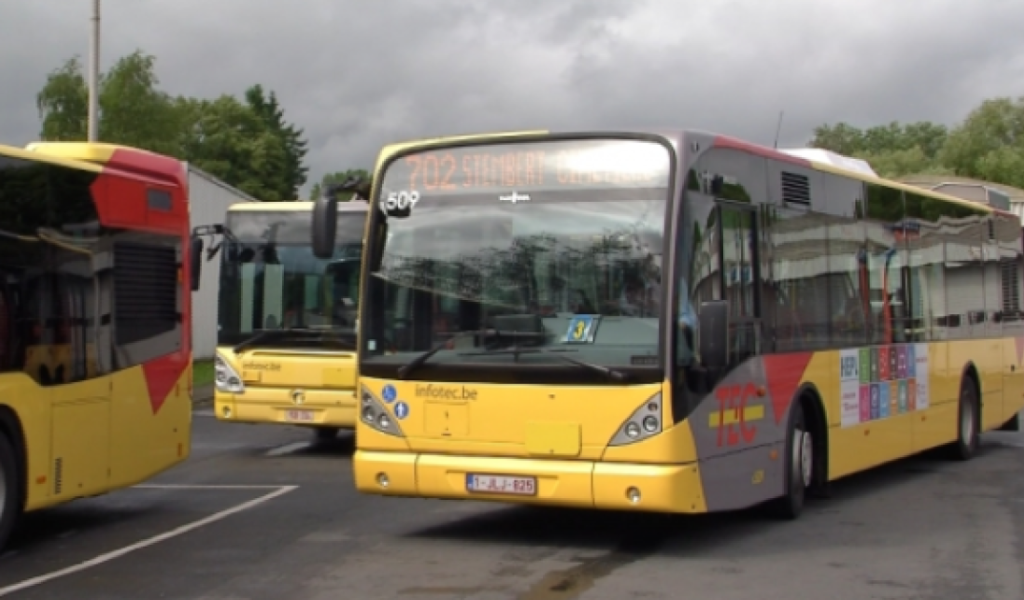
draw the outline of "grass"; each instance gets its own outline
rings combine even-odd
[[[193,362],[193,386],[200,386],[212,384],[214,380],[214,366],[212,360],[198,360]]]

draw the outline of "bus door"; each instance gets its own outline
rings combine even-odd
[[[759,231],[757,225],[757,213],[754,207],[729,203],[719,203],[719,217],[718,221],[720,269],[722,280],[720,299],[727,300],[729,308],[728,371],[743,361],[760,353],[762,332],[760,285]]]

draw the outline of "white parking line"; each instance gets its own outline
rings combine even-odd
[[[19,582],[0,589],[0,597],[43,584],[53,580],[91,568],[116,559],[136,551],[184,534],[237,513],[247,510],[295,490],[299,486],[211,485],[196,485],[152,484],[135,486],[141,489],[207,489],[211,490],[242,489],[272,489],[269,493],[206,517],[122,548],[103,554],[78,564]]]
[[[276,457],[292,453],[310,447],[310,442],[297,442],[278,447],[266,452],[265,456],[270,457]]]

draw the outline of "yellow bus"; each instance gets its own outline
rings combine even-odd
[[[192,271],[187,183],[180,161],[131,148],[102,144],[72,143],[38,143],[22,149],[0,145],[0,549],[22,514],[137,484],[188,458],[191,426],[191,297],[186,284]]]
[[[705,132],[612,132],[495,134],[410,144],[386,157],[372,193],[364,253],[359,340],[360,418],[354,466],[356,487],[364,493],[679,513],[723,511],[763,505],[784,518],[797,518],[807,499],[832,481],[928,449],[945,446],[956,459],[972,458],[983,430],[1016,428],[1024,399],[1024,323],[1021,319],[1021,222],[1003,207],[974,203]],[[327,199],[313,212],[316,247],[329,248],[326,227],[334,206]]]
[[[363,230],[368,206],[365,201],[341,202],[335,227],[337,243],[327,259],[313,256],[310,241],[311,202],[247,202],[231,205],[226,215],[221,246],[207,255],[220,257],[218,345],[215,358],[215,414],[221,421],[302,425],[311,427],[319,440],[333,438],[340,429],[353,429],[356,421],[355,334]]]

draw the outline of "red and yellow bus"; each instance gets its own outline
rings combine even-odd
[[[318,258],[312,254],[310,229],[312,202],[245,202],[232,205],[227,212],[219,254],[220,263],[218,344],[215,361],[215,414],[220,421],[296,425],[312,428],[317,439],[332,439],[340,429],[354,429],[357,417],[355,333],[362,240],[368,206],[365,201],[344,202],[338,211],[334,251],[328,258]]]
[[[981,431],[1016,427],[1024,399],[1024,323],[1021,319],[1021,222],[1007,211],[819,163],[730,138],[700,132],[615,132],[494,134],[410,144],[387,151],[370,200],[361,290],[359,369],[362,410],[354,464],[356,488],[371,494],[512,502],[694,514],[766,505],[788,519],[800,515],[806,497],[829,482],[928,449],[943,447],[960,460],[975,455]],[[328,250],[331,202],[325,199],[314,211],[314,237]]]
[[[22,514],[80,498],[97,495],[141,482],[188,458],[191,424],[190,254],[186,182],[180,161],[136,149],[104,144],[72,143],[36,143],[24,149],[0,146],[0,548]]]

